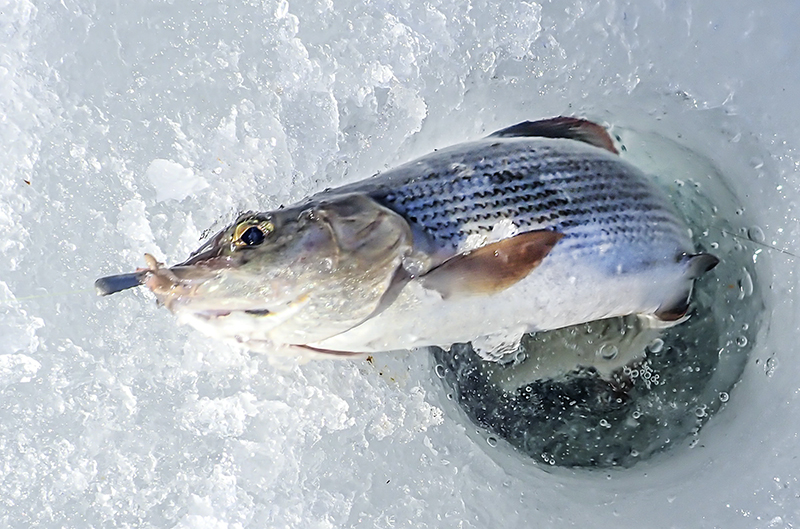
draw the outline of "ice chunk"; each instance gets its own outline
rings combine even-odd
[[[156,200],[160,202],[171,200],[180,201],[210,186],[204,177],[196,175],[192,168],[186,168],[175,162],[162,159],[156,159],[151,162],[146,171],[145,175],[156,191]]]
[[[0,388],[7,386],[8,384],[20,382],[30,382],[41,367],[41,363],[37,361],[29,356],[20,354],[5,354],[0,356]]]

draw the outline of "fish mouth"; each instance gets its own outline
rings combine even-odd
[[[145,254],[147,268],[136,271],[144,274],[142,284],[151,290],[162,304],[171,311],[176,312],[178,306],[203,297],[197,290],[203,285],[210,280],[218,276],[221,271],[235,267],[238,263],[229,256],[222,256],[214,249],[195,253],[186,261],[176,266],[168,267],[158,261],[149,253]],[[211,309],[201,309],[194,312],[207,313],[211,317],[231,311]]]
[[[158,262],[152,254],[145,254],[147,268],[138,268],[135,272],[108,276],[100,278],[94,283],[99,295],[105,296],[139,286],[145,285],[158,295],[165,295],[173,289],[180,288],[185,289],[190,286],[197,286],[206,280],[212,278],[222,270],[236,267],[239,261],[228,256],[220,256],[208,252],[204,254],[198,254],[181,264],[171,267],[165,267],[163,263]]]
[[[310,301],[309,293],[293,291],[283,296],[268,298],[262,296],[232,295],[218,295],[227,288],[222,285],[226,272],[237,268],[244,260],[228,256],[220,256],[210,251],[211,257],[198,253],[179,265],[166,267],[149,254],[144,255],[148,266],[141,272],[145,274],[142,284],[151,290],[156,296],[159,302],[173,313],[182,313],[209,322],[233,316],[259,320],[264,327],[278,325],[306,306]],[[277,290],[272,286],[265,289]]]
[[[295,308],[308,302],[305,293],[289,293],[277,299],[265,299],[260,296],[237,295],[236,290],[225,296],[226,282],[230,283],[231,278],[226,276],[248,260],[244,254],[224,255],[215,244],[206,244],[180,264],[168,268],[151,254],[145,253],[146,267],[139,268],[134,272],[103,277],[94,282],[98,294],[104,296],[139,286],[145,286],[155,295],[159,303],[174,313],[182,313],[209,322],[237,314],[266,321],[278,320],[277,316],[289,308]],[[262,290],[251,287],[250,291]],[[233,284],[238,283],[234,275]]]
[[[158,296],[168,296],[171,290],[175,293],[192,294],[196,287],[202,280],[212,278],[216,271],[234,267],[241,263],[242,257],[235,258],[230,255],[224,255],[221,241],[224,236],[224,232],[220,232],[191,254],[187,260],[172,267],[168,267],[158,261],[152,254],[146,253],[145,258],[147,266],[143,268],[137,268],[135,272],[102,277],[95,281],[95,287],[99,295],[105,296],[142,285],[146,286]]]

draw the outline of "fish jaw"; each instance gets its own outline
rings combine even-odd
[[[230,276],[234,275],[238,264],[236,259],[215,257],[190,264],[183,264],[172,267],[166,267],[151,255],[146,253],[145,258],[148,266],[143,284],[151,290],[161,304],[174,313],[187,312],[202,313],[209,316],[223,314],[238,310],[267,310],[261,300],[248,299],[249,296],[241,295],[242,287],[238,288],[239,294],[234,296],[232,287],[229,294],[225,294],[226,283],[231,283]]]

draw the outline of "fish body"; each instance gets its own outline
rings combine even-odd
[[[271,212],[246,214],[211,239],[182,264],[168,269],[150,259],[148,268],[121,277],[120,288],[140,278],[179,318],[208,334],[242,343],[252,349],[306,355],[347,355],[471,341],[481,355],[495,359],[514,347],[523,333],[555,329],[608,317],[641,314],[669,324],[680,321],[686,312],[694,280],[718,262],[711,254],[695,254],[688,228],[674,210],[665,194],[642,172],[618,156],[604,128],[572,117],[517,124],[483,139],[443,149],[363,181],[319,193],[300,204]]]

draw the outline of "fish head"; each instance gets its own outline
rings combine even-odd
[[[264,213],[246,213],[206,242],[184,262],[172,267],[165,267],[150,256],[143,283],[153,292],[161,303],[176,314],[189,316],[186,321],[212,334],[235,335],[240,341],[267,340],[287,344],[306,344],[342,332],[361,322],[373,312],[392,283],[405,255],[410,252],[412,243],[411,230],[404,218],[363,195],[349,195],[287,209]]]

